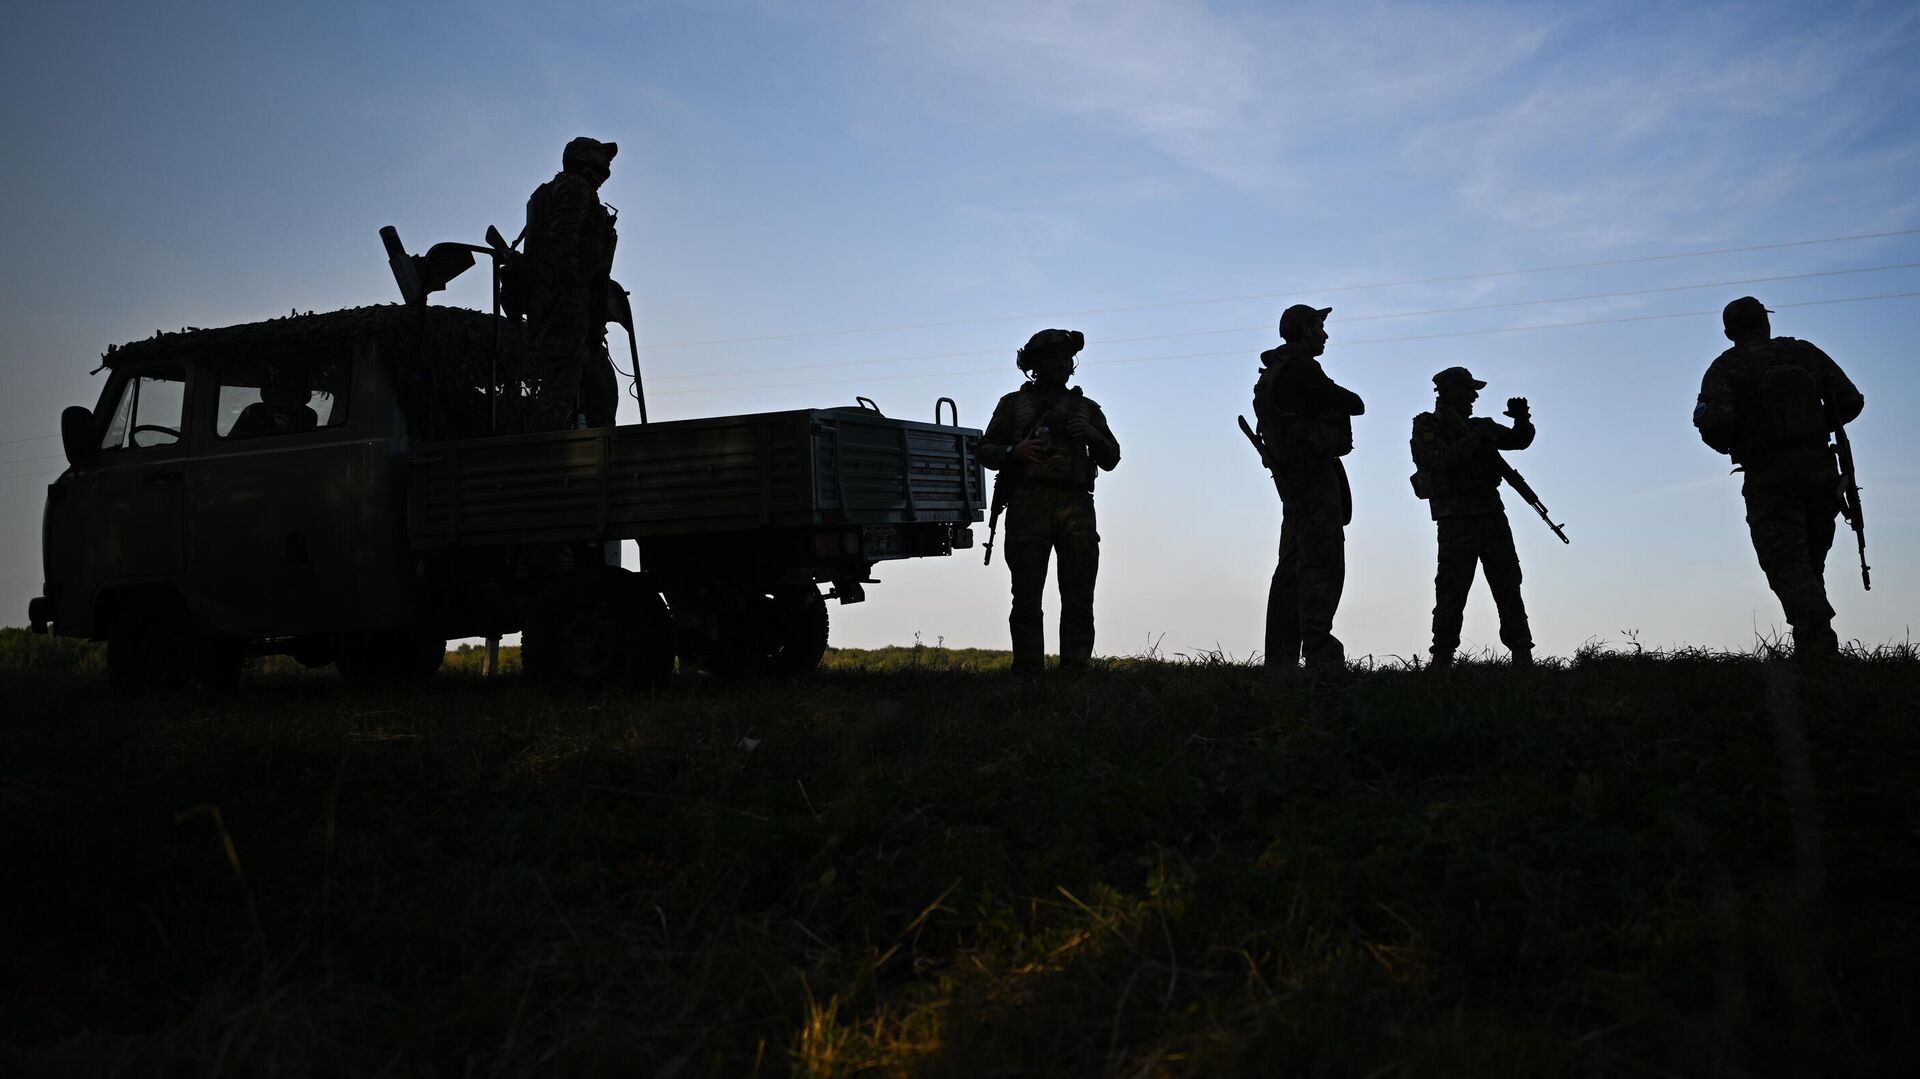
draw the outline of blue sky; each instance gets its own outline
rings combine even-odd
[[[1411,655],[1427,645],[1433,527],[1407,485],[1409,418],[1430,405],[1432,372],[1462,363],[1490,382],[1487,400],[1528,395],[1542,434],[1514,459],[1574,537],[1566,548],[1509,495],[1538,642],[1560,655],[1591,639],[1744,647],[1782,621],[1748,548],[1735,478],[1687,424],[1700,373],[1725,344],[1713,311],[1748,292],[1776,307],[1775,331],[1820,343],[1869,398],[1854,435],[1868,506],[1876,588],[1863,594],[1844,535],[1828,572],[1842,638],[1905,640],[1920,580],[1897,556],[1920,547],[1911,327],[1920,311],[1919,289],[1920,167],[1920,10],[1908,5],[1106,3],[375,5],[37,5],[16,13],[0,75],[0,193],[14,210],[0,280],[0,420],[0,487],[0,621],[19,623],[39,583],[38,521],[60,407],[96,398],[92,369],[105,346],[183,325],[209,326],[394,299],[375,230],[393,223],[412,247],[518,229],[526,197],[577,133],[622,145],[604,197],[621,211],[617,277],[633,290],[652,414],[660,419],[840,404],[864,393],[892,414],[926,417],[943,394],[977,427],[1017,380],[1011,350],[1044,325],[1086,332],[1079,382],[1108,410],[1125,457],[1101,485],[1100,652],[1256,651],[1280,510],[1235,424],[1280,310],[1296,300],[1335,307],[1326,367],[1370,405],[1356,425],[1347,595],[1335,628],[1355,655]],[[968,556],[883,566],[867,605],[834,609],[836,643],[1004,645],[1005,569]],[[1468,609],[1467,640],[1494,642],[1492,605],[1480,585]],[[450,299],[485,305],[478,273]]]

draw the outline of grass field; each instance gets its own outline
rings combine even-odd
[[[226,697],[110,698],[92,650],[0,631],[0,1073],[32,1074],[398,1075],[1553,1075],[1869,1074],[1901,1071],[1920,1057],[1920,656],[1906,646],[1859,654],[1818,679],[1761,656],[1583,654],[1545,669],[1369,670],[1338,683],[1276,682],[1234,663],[1121,661],[1090,675],[1013,680],[1001,654],[924,648],[830,654],[828,670],[799,683],[726,685],[686,676],[660,698],[549,699],[509,675],[489,683],[465,654],[424,689],[356,691],[328,675],[267,668]]]

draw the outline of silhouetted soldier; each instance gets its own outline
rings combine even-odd
[[[1330,632],[1344,585],[1344,528],[1351,520],[1352,498],[1341,458],[1353,449],[1351,417],[1364,414],[1362,398],[1329,379],[1318,360],[1329,340],[1323,323],[1331,310],[1295,304],[1284,311],[1277,328],[1285,343],[1262,354],[1262,370],[1254,390],[1253,404],[1268,461],[1284,507],[1277,566],[1270,585],[1265,632],[1266,665],[1283,670],[1295,669],[1303,654],[1309,668],[1344,668],[1344,647]]]
[[[1004,559],[1011,573],[1012,604],[1009,621],[1015,671],[1038,671],[1044,664],[1043,594],[1051,552],[1058,551],[1058,584],[1061,600],[1059,636],[1062,669],[1086,667],[1094,644],[1093,598],[1099,558],[1099,539],[1092,492],[1098,471],[1115,469],[1121,452],[1100,407],[1077,387],[1067,388],[1085,337],[1078,331],[1047,329],[1036,333],[1016,354],[1016,364],[1030,381],[1000,399],[978,446],[981,463],[1001,473],[995,485],[1013,483],[1006,502],[1007,531]]]
[[[1743,488],[1751,539],[1760,564],[1793,629],[1796,653],[1813,660],[1837,655],[1838,642],[1824,585],[1824,569],[1841,506],[1839,472],[1826,438],[1835,427],[1856,419],[1865,402],[1860,392],[1831,358],[1812,344],[1789,337],[1772,338],[1768,310],[1750,295],[1730,302],[1723,310],[1724,334],[1735,343],[1711,364],[1702,382],[1693,420],[1703,440],[1716,451],[1728,454],[1745,474]]]
[[[1525,450],[1536,437],[1526,398],[1509,398],[1505,414],[1515,421],[1511,428],[1471,414],[1484,383],[1462,367],[1451,367],[1432,376],[1437,398],[1433,411],[1419,414],[1413,419],[1411,443],[1417,495],[1427,500],[1437,528],[1436,604],[1433,610],[1431,655],[1435,667],[1450,666],[1460,641],[1463,611],[1478,564],[1483,568],[1499,614],[1499,633],[1516,666],[1532,665],[1532,641],[1521,591],[1522,575],[1511,531],[1498,488],[1503,478],[1499,450]]]
[[[618,392],[605,341],[608,284],[617,238],[614,214],[598,200],[598,190],[608,177],[618,145],[581,137],[568,142],[563,153],[563,170],[533,193],[528,202],[525,249],[529,273],[529,331],[541,380],[534,421],[538,429],[572,428],[575,411],[584,413],[589,427],[610,426],[614,421]]]

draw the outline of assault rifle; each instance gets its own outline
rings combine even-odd
[[[1870,569],[1865,556],[1866,543],[1863,507],[1850,442],[1843,424],[1835,422],[1833,426],[1833,452],[1837,460],[1840,473],[1839,493],[1842,501],[1842,512],[1849,525],[1856,534],[1862,580],[1864,590],[1871,590]]]
[[[1239,428],[1256,450],[1265,466],[1271,474],[1283,501],[1287,501],[1287,490],[1280,470],[1269,451],[1265,440],[1248,423],[1243,416],[1236,416]]]
[[[1496,455],[1502,479],[1533,508],[1553,532],[1565,544],[1570,544],[1570,540],[1563,531],[1563,525],[1552,522],[1548,510],[1524,478],[1502,458]]]

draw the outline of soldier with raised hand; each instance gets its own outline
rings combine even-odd
[[[1825,590],[1824,570],[1841,507],[1840,478],[1827,435],[1860,415],[1865,399],[1835,361],[1814,345],[1791,337],[1772,337],[1768,309],[1750,295],[1730,302],[1723,310],[1724,333],[1734,344],[1711,363],[1702,382],[1692,420],[1703,440],[1715,451],[1729,455],[1745,476],[1742,490],[1752,543],[1761,566],[1792,627],[1796,655],[1816,662],[1838,655],[1838,639],[1830,624],[1834,615]]]
[[[1012,600],[1009,622],[1015,672],[1039,671],[1044,665],[1044,616],[1042,602],[1050,556],[1057,551],[1060,599],[1059,651],[1061,669],[1086,668],[1094,645],[1093,599],[1100,547],[1092,493],[1097,473],[1116,468],[1121,451],[1100,407],[1078,387],[1067,387],[1085,338],[1080,331],[1046,329],[1035,333],[1016,354],[1016,365],[1029,379],[1020,389],[1000,399],[979,444],[980,463],[1000,473],[995,486],[1013,484],[1006,498],[1007,531],[1004,560],[1010,569]]]
[[[1500,639],[1510,651],[1514,666],[1531,666],[1533,641],[1521,592],[1522,575],[1511,530],[1498,489],[1503,477],[1500,450],[1522,450],[1531,445],[1536,435],[1526,397],[1509,398],[1505,414],[1515,421],[1510,428],[1492,419],[1471,415],[1480,392],[1487,384],[1457,365],[1432,376],[1437,399],[1433,410],[1414,417],[1410,449],[1416,469],[1414,483],[1417,496],[1426,500],[1437,527],[1437,562],[1431,652],[1434,667],[1450,667],[1459,644],[1464,607],[1478,565],[1483,568],[1498,611]]]
[[[1272,670],[1293,671],[1303,658],[1310,669],[1344,670],[1343,644],[1331,632],[1344,584],[1344,528],[1352,519],[1352,497],[1341,457],[1352,451],[1352,417],[1365,413],[1362,398],[1331,380],[1319,362],[1329,339],[1324,324],[1331,311],[1297,303],[1284,311],[1277,328],[1285,343],[1264,353],[1253,402],[1265,455],[1282,501],[1283,513],[1277,565],[1270,584],[1265,631],[1266,665]]]
[[[618,144],[582,137],[571,140],[563,150],[563,168],[555,177],[535,190],[527,204],[525,252],[529,275],[529,333],[541,382],[533,420],[537,429],[572,428],[576,413],[584,413],[589,428],[613,425],[619,394],[605,340],[608,283],[617,239],[614,213],[599,200],[598,190],[608,178]]]

